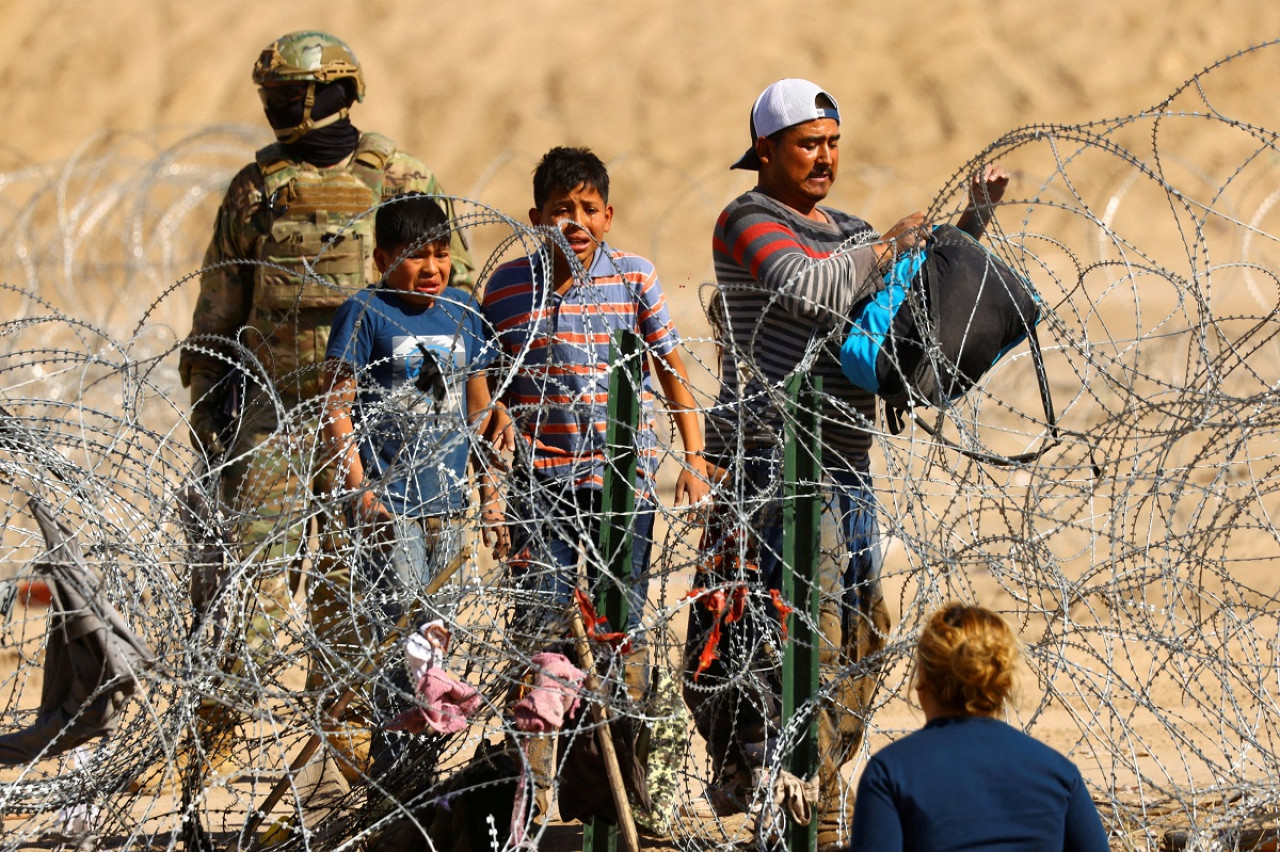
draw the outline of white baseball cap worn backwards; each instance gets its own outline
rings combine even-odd
[[[757,138],[770,136],[779,131],[797,124],[817,119],[830,118],[840,123],[838,104],[833,97],[811,81],[795,78],[788,78],[776,82],[767,87],[756,100],[750,115],[751,145],[745,154],[729,168],[738,169],[759,170],[760,162],[754,147]]]

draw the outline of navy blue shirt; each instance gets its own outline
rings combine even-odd
[[[454,513],[466,508],[470,490],[466,475],[471,436],[467,418],[466,380],[488,364],[495,353],[472,295],[454,288],[446,288],[429,309],[403,300],[393,290],[372,288],[356,293],[336,310],[325,357],[345,361],[356,375],[357,398],[352,417],[367,478],[376,483],[379,498],[395,514],[411,517]],[[424,361],[423,347],[432,353],[443,376],[446,392],[439,402],[415,386]]]
[[[864,852],[950,852],[957,850],[992,852],[1108,852],[1107,835],[1077,767],[1058,752],[1002,721],[987,717],[970,716],[935,719],[922,728],[873,755],[860,781],[855,802],[851,851]]]

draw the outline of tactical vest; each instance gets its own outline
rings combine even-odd
[[[270,226],[257,246],[254,289],[246,342],[275,384],[282,397],[301,400],[319,393],[321,372],[334,311],[342,302],[376,278],[373,260],[375,207],[382,199],[386,165],[396,149],[386,136],[364,133],[347,168],[323,170],[287,157],[278,143],[256,152],[265,187],[265,205],[271,218]]]

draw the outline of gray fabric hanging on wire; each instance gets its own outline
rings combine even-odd
[[[132,632],[118,612],[100,594],[99,582],[86,564],[83,553],[67,527],[57,520],[43,503],[33,499],[28,503],[48,545],[48,553],[31,567],[48,582],[51,593],[51,612],[47,639],[40,706],[34,725],[0,736],[0,764],[25,764],[39,758],[54,756],[113,730],[120,710],[137,686],[137,673],[154,666],[154,657],[142,641]]]

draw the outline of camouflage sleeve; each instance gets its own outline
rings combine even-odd
[[[192,388],[193,375],[199,374],[197,385],[211,385],[229,370],[228,363],[213,352],[230,358],[233,354],[226,345],[219,346],[217,339],[234,340],[248,318],[252,301],[254,275],[253,252],[254,241],[263,228],[259,214],[263,199],[263,187],[257,164],[251,164],[240,171],[233,179],[221,203],[215,221],[214,230],[203,261],[199,291],[188,340],[194,348],[183,347],[179,367],[183,385]]]
[[[420,161],[402,152],[396,152],[387,164],[384,198],[408,192],[416,191],[434,195],[445,193],[433,173]],[[476,281],[475,264],[470,254],[468,241],[464,229],[455,227],[451,241],[452,269],[449,284],[474,293]],[[451,221],[456,221],[456,212],[452,203],[446,203],[446,209]]]

